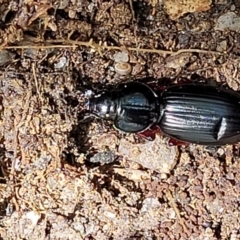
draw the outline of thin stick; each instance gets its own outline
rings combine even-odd
[[[32,45],[12,46],[5,46],[2,48],[7,49],[25,49],[32,48],[36,49],[63,48],[75,48],[79,46],[84,46],[92,48],[96,50],[101,56],[102,54],[101,50],[103,49],[112,50],[121,50],[124,48],[128,49],[127,50],[140,52],[147,53],[156,53],[161,55],[165,54],[170,55],[177,55],[183,53],[191,53],[196,52],[194,53],[213,54],[218,55],[227,54],[220,52],[207,50],[195,49],[182,49],[175,51],[168,50],[154,49],[141,48],[129,47],[122,47],[114,46],[102,45],[95,43],[91,40],[87,42],[80,41],[64,40],[48,40],[44,43],[52,44],[50,45]],[[53,45],[55,43],[58,45]]]
[[[171,193],[170,191],[167,191],[166,194],[167,197],[170,203],[170,204],[174,210],[181,225],[182,226],[185,233],[188,233],[188,231],[185,225],[183,220],[182,219],[180,215],[180,213],[175,203]]]

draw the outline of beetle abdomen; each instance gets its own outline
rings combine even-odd
[[[211,86],[199,85],[184,85],[182,86],[174,86],[169,88],[161,94],[160,100],[163,107],[161,120],[159,124],[162,131],[168,135],[182,141],[207,145],[219,145],[235,143],[240,140],[240,97],[233,92],[234,91],[219,89]]]

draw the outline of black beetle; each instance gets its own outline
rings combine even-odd
[[[240,139],[240,95],[231,90],[209,85],[184,84],[171,86],[158,93],[157,93],[149,86],[139,82],[129,82],[120,85],[112,91],[103,92],[91,98],[89,102],[89,110],[99,116],[100,118],[112,120],[116,128],[122,131],[132,133],[141,133],[155,125],[157,125],[161,131],[170,137],[183,142],[194,143],[205,145],[221,145],[237,143]]]

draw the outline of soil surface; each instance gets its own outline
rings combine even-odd
[[[199,82],[203,79],[240,91],[240,2],[236,0],[194,0],[137,1],[127,0],[35,1],[0,0],[0,113],[0,164],[1,168],[0,191],[0,234],[2,239],[102,239],[154,239],[235,240],[240,238],[240,144],[210,148],[192,144],[185,146],[168,146],[166,136],[157,136],[154,142],[146,141],[132,134],[124,134],[115,130],[110,123],[86,117],[87,89],[94,92],[112,87],[121,82],[132,80],[150,81],[154,83],[163,78],[167,81],[176,81],[183,78]],[[116,63],[124,63],[130,70],[119,72]]]

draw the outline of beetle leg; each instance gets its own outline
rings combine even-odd
[[[172,80],[171,80],[167,78],[161,78],[163,79],[159,79],[156,81],[157,80],[152,81],[148,81],[146,82],[145,80],[145,83],[157,92],[161,92],[165,90],[166,90],[166,88],[172,84]]]
[[[149,141],[151,141],[155,140],[155,132],[150,129],[148,129],[143,132],[137,133],[138,136],[145,139]]]
[[[171,146],[188,146],[189,144],[189,143],[177,140],[178,139],[170,138],[168,141],[168,145]]]
[[[167,85],[161,85],[157,83],[153,83],[149,85],[151,86],[150,87],[155,90],[155,91],[160,92],[164,91],[167,87]]]
[[[181,85],[184,84],[207,84],[214,85],[209,83],[211,83],[211,79],[206,79],[200,76],[199,75],[196,79],[194,78],[192,79],[184,78],[180,76],[180,78],[179,76],[176,80],[176,83]],[[216,86],[216,81],[215,84],[214,86]]]
[[[158,126],[156,125],[154,125],[144,131],[143,132],[137,133],[137,135],[147,140],[151,141],[155,140],[156,133],[161,133],[161,132]]]

